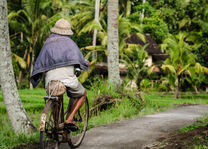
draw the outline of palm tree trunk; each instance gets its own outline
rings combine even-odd
[[[119,63],[119,47],[118,42],[119,44],[118,31],[118,4],[119,6],[118,0],[109,0],[108,3],[108,48],[108,70],[109,84],[114,87],[116,87],[120,86],[120,80]]]
[[[142,27],[144,17],[145,9],[143,7],[141,15],[141,25]],[[143,6],[146,2],[146,0],[143,0]]]
[[[193,86],[196,94],[200,93],[199,92],[196,85]]]
[[[131,1],[129,0],[127,0],[126,5],[126,17],[130,15],[131,13]]]
[[[181,78],[182,77],[178,76],[178,84],[176,90],[176,98],[179,99],[180,97],[180,90],[181,82]]]
[[[34,62],[35,58],[35,49],[37,41],[37,36],[35,35],[33,39],[33,43],[32,54],[31,64],[30,71],[30,77],[32,75],[33,67],[35,60]],[[34,89],[33,88],[33,86],[31,82],[30,83],[30,90]]]
[[[99,10],[100,6],[100,0],[96,0],[95,9],[95,21],[98,22],[99,20],[99,12],[100,8]],[[97,33],[97,29],[94,29],[93,40],[93,46],[96,46],[96,39]],[[97,52],[94,51],[92,56],[93,60],[97,58]]]
[[[21,88],[22,76],[23,76],[22,73],[23,75],[22,69],[19,73],[18,86],[18,88]],[[27,54],[27,50],[26,48],[25,53],[23,59],[24,60],[26,60]]]
[[[33,68],[35,55],[34,49],[33,48],[32,55],[31,63],[30,70],[30,77],[32,74]],[[30,83],[30,90],[34,89],[33,88],[33,86],[31,82]]]
[[[28,117],[24,108],[22,105],[17,89],[15,82],[13,68],[12,66],[11,53],[9,38],[8,22],[7,5],[7,1],[5,0],[1,0],[0,3],[0,20],[1,18],[0,25],[0,80],[2,91],[4,101],[9,118],[13,128],[16,133],[29,132],[35,130],[35,126],[32,123]]]

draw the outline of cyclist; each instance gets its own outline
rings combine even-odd
[[[43,75],[45,74],[45,83],[46,89],[51,80],[57,80],[61,82],[66,86],[67,90],[67,94],[71,100],[75,100],[75,103],[71,111],[68,115],[64,124],[64,127],[69,127],[72,131],[76,131],[78,129],[77,125],[73,122],[73,118],[78,110],[83,104],[85,100],[86,96],[86,91],[79,81],[75,74],[74,69],[75,67],[79,67],[82,70],[89,70],[89,62],[85,60],[80,50],[76,44],[69,36],[73,34],[70,24],[68,21],[62,18],[63,19],[58,20],[55,25],[51,30],[52,33],[45,42],[35,63],[33,70],[32,75],[30,80],[34,87],[36,87],[40,81]]]

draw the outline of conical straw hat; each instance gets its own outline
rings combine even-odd
[[[53,28],[51,28],[51,32],[62,35],[72,35],[73,33],[71,29],[71,26],[68,21],[62,18],[63,19],[60,19],[58,20]]]

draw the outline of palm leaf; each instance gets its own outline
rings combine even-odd
[[[146,39],[144,35],[141,33],[136,33],[137,36],[145,43],[146,43]]]
[[[100,30],[102,30],[102,27],[100,23],[94,20],[90,22],[85,25],[78,34],[79,35],[81,35],[81,33],[89,32],[95,29]]]
[[[170,71],[172,73],[176,74],[176,72],[175,68],[171,65],[164,65],[166,64],[162,65],[162,67],[161,68],[165,71]]]
[[[203,66],[199,63],[196,63],[194,69],[195,67],[195,71],[200,74],[200,73],[204,73],[208,74],[208,68]]]
[[[148,75],[152,74],[155,67],[156,66],[153,66],[149,67],[147,73],[148,71]]]
[[[179,29],[180,29],[186,25],[187,23],[190,24],[191,22],[191,20],[186,18],[182,20],[179,22]]]
[[[89,46],[82,48],[88,50],[93,51],[103,51],[107,48],[104,46]]]
[[[25,69],[26,67],[26,62],[23,60],[24,59],[19,56],[13,53],[12,54],[12,55],[18,63],[22,69]]]
[[[80,83],[84,83],[86,81],[90,74],[94,69],[97,62],[97,59],[96,59],[92,61],[90,66],[90,70],[88,71],[83,71],[79,78]]]
[[[177,75],[180,75],[185,72],[188,68],[188,66],[189,68],[191,64],[188,64],[182,68],[178,73],[177,71]]]

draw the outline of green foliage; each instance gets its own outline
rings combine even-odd
[[[95,77],[93,81],[91,83],[91,90],[98,96],[100,96],[104,94],[108,94],[113,96],[114,97],[119,97],[119,94],[117,93],[115,88],[109,87],[108,80],[105,80],[99,77]]]
[[[80,74],[79,79],[80,83],[84,83],[87,79],[95,67],[95,65],[97,61],[96,59],[92,61],[90,65],[90,70],[88,71],[83,71],[81,75]]]
[[[148,33],[152,35],[151,36],[155,39],[157,43],[161,43],[163,39],[165,39],[166,38],[168,33],[169,33],[168,27],[166,23],[164,23],[164,21],[158,18],[144,18],[143,25],[143,29],[144,33]]]
[[[122,62],[125,63],[128,68],[128,72],[127,76],[131,79],[136,81],[138,89],[140,89],[140,84],[143,78],[145,78],[145,77],[147,73],[147,66],[145,64],[145,60],[146,60],[148,55],[147,54],[145,50],[145,48],[148,46],[146,45],[143,47],[137,46],[139,45],[129,44],[128,47],[125,52],[127,54],[123,54],[122,57],[123,58]]]
[[[71,23],[74,34],[72,38],[78,45],[81,49],[85,47],[89,50],[83,50],[84,55],[87,55],[90,50],[98,51],[98,57],[97,61],[100,62],[106,59],[107,55],[107,0],[101,1],[99,22],[94,22],[95,0],[82,0],[70,1],[62,0],[58,1],[34,0],[13,0],[15,1],[8,0],[9,15],[8,16],[10,32],[10,40],[12,51],[15,56],[13,58],[13,65],[16,78],[17,79],[20,71],[23,71],[23,82],[22,87],[28,87],[29,70],[32,60],[32,52],[35,52],[35,58],[38,55],[46,38],[49,34],[49,30],[55,23],[58,18],[63,17]],[[208,53],[208,3],[206,0],[188,0],[184,1],[178,0],[168,0],[146,1],[144,5],[142,1],[134,0],[119,0],[119,42],[120,58],[123,59],[122,55],[128,53],[132,47],[127,45],[125,40],[133,33],[136,33],[141,40],[145,40],[143,33],[149,33],[155,40],[159,44],[166,40],[168,37],[174,39],[179,37],[169,37],[169,34],[175,35],[181,32],[188,33],[184,38],[186,50],[184,51],[191,51],[191,56],[185,52],[180,59],[184,61],[183,67],[176,73],[187,73],[189,65],[185,65],[186,61],[193,61],[197,62],[202,66],[208,67],[208,61],[207,57]],[[171,87],[161,87],[165,80],[162,80],[160,86],[161,90],[172,90],[173,84],[177,86],[177,77],[168,73],[168,79],[173,81],[169,84]],[[198,81],[194,79],[188,81],[193,85],[204,88],[208,78]],[[97,40],[97,47],[90,47],[92,43],[92,35],[94,29],[98,29]],[[173,54],[175,51],[173,45],[170,50],[166,50],[166,53],[175,57],[180,56],[177,54]],[[174,66],[166,61],[165,64],[167,65],[166,70],[170,71],[170,70],[168,65]],[[144,8],[144,19],[141,19],[141,14]],[[196,78],[200,74],[189,73]],[[25,54],[26,54],[25,63],[22,61]],[[130,60],[135,60],[129,55]],[[200,75],[203,79],[206,75]],[[163,49],[164,44],[160,45]],[[26,69],[24,69],[26,64]],[[91,78],[87,80],[90,81]]]
[[[73,34],[71,37],[74,42],[80,47],[78,48],[82,48],[87,46],[90,45],[91,41],[91,39],[87,33],[82,33],[79,37],[77,34]]]
[[[151,87],[152,83],[151,80],[145,79],[144,78],[141,82],[140,86],[142,89],[143,90],[147,90]]]
[[[187,132],[200,127],[207,126],[208,124],[208,115],[203,116],[205,117],[199,118],[198,118],[194,124],[183,128],[178,131],[182,133],[184,132]]]
[[[139,24],[140,24],[144,33],[148,33],[159,43],[161,43],[163,39],[165,39],[166,38],[168,33],[169,33],[168,25],[161,19],[159,15],[159,11],[154,8],[153,8],[147,1],[143,7],[143,4],[138,5],[134,7],[135,12],[129,16],[130,20]],[[142,21],[141,18],[141,13],[144,8],[145,13],[145,17]]]
[[[190,45],[185,41],[186,35],[183,33],[179,33],[179,34],[175,36],[171,36],[168,38],[164,40],[164,47],[168,48],[166,50],[169,55],[169,58],[166,60],[164,65],[162,65],[162,69],[166,72],[168,72],[168,78],[170,83],[174,86],[179,86],[177,85],[181,83],[180,77],[185,73],[189,73],[188,68],[195,63],[195,57],[191,51],[192,50]]]
[[[22,69],[26,69],[26,62],[23,60],[25,59],[23,59],[17,55],[13,53],[12,54],[12,55],[18,63]]]

